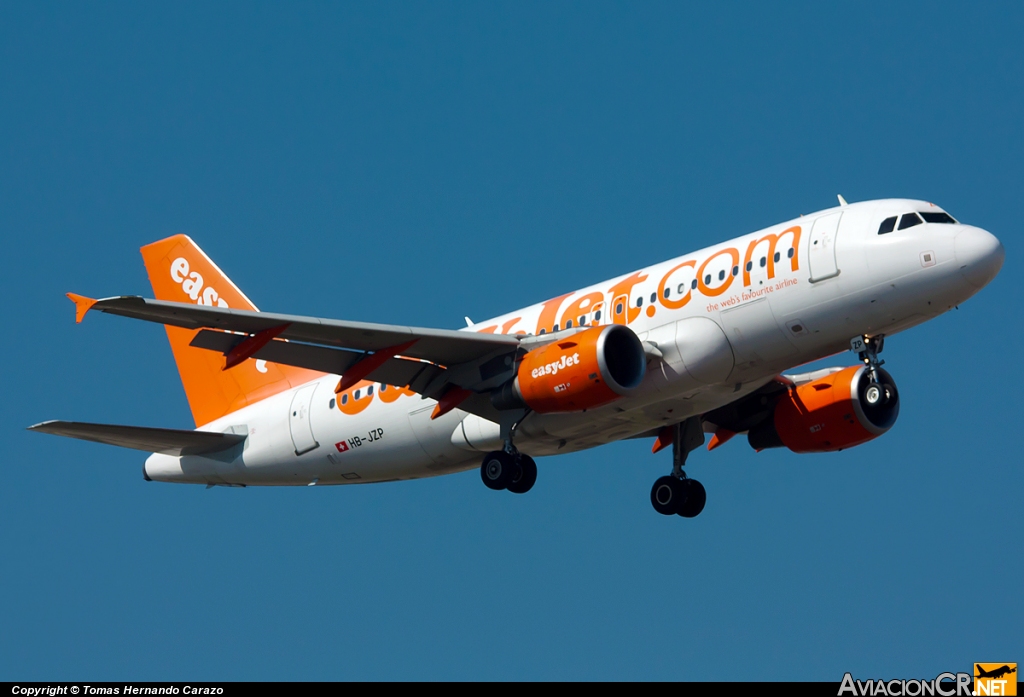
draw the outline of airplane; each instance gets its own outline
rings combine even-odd
[[[196,427],[193,431],[50,420],[29,429],[152,452],[142,467],[144,480],[233,487],[294,485],[321,486],[415,479],[477,469],[486,488],[525,494],[537,480],[537,457],[584,450],[622,439],[652,438],[652,452],[672,447],[672,470],[653,483],[650,502],[659,514],[692,518],[706,507],[706,489],[683,470],[689,453],[706,442],[710,451],[741,433],[755,451],[781,446],[797,453],[834,452],[870,441],[891,429],[900,411],[899,391],[879,356],[885,339],[955,308],[987,285],[1002,268],[1005,253],[999,240],[985,229],[961,223],[933,203],[898,198],[848,204],[840,195],[839,206],[801,217],[517,310],[458,330],[411,327],[261,312],[187,235],[176,235],[141,248],[155,299],[127,295],[98,300],[71,293],[79,323],[90,310],[164,324]],[[858,356],[855,365],[798,373],[785,371],[850,349]]]
[[[1005,664],[1000,667],[990,671],[986,671],[976,664],[977,673],[974,677],[979,678],[990,678],[997,679],[1009,674],[1016,672],[1016,667],[1011,668],[1010,666]]]

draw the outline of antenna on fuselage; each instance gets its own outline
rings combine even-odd
[[[467,327],[471,327],[475,324],[474,323],[468,316],[464,316],[465,322],[466,320]]]
[[[847,202],[841,194],[837,194],[837,197],[841,207],[845,207],[849,205],[848,204]]]

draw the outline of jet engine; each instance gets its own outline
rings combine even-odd
[[[877,368],[878,382],[871,382],[867,366],[853,366],[812,381],[792,388],[778,397],[771,416],[749,431],[748,440],[755,449],[784,446],[797,453],[837,451],[864,443],[886,433],[896,421],[899,411],[899,395],[894,381],[886,371]]]
[[[528,352],[519,364],[515,378],[504,386],[492,399],[497,408],[510,408],[526,406],[539,413],[576,412],[602,406],[631,393],[640,385],[645,375],[646,357],[642,344],[634,332],[621,324],[586,329]]]

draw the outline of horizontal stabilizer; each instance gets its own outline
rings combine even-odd
[[[108,444],[133,449],[176,456],[187,455],[200,455],[226,450],[241,443],[246,439],[246,435],[198,431],[61,421],[47,421],[31,426],[28,430]]]

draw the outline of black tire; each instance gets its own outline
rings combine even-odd
[[[704,509],[706,502],[706,490],[698,480],[688,479],[682,482],[684,495],[679,498],[680,504],[677,510],[678,515],[688,518],[693,518],[700,514]]]
[[[501,451],[494,451],[486,455],[482,462],[480,471],[483,483],[492,490],[501,490],[506,489],[518,470],[513,457],[508,453]]]
[[[520,456],[515,475],[507,487],[508,491],[518,494],[522,494],[527,492],[534,486],[537,476],[537,467],[535,461],[529,456],[524,454]]]
[[[679,504],[683,496],[682,488],[680,485],[680,480],[670,476],[663,476],[656,480],[651,491],[651,501],[652,505],[657,512],[663,515],[672,515],[676,514]]]

